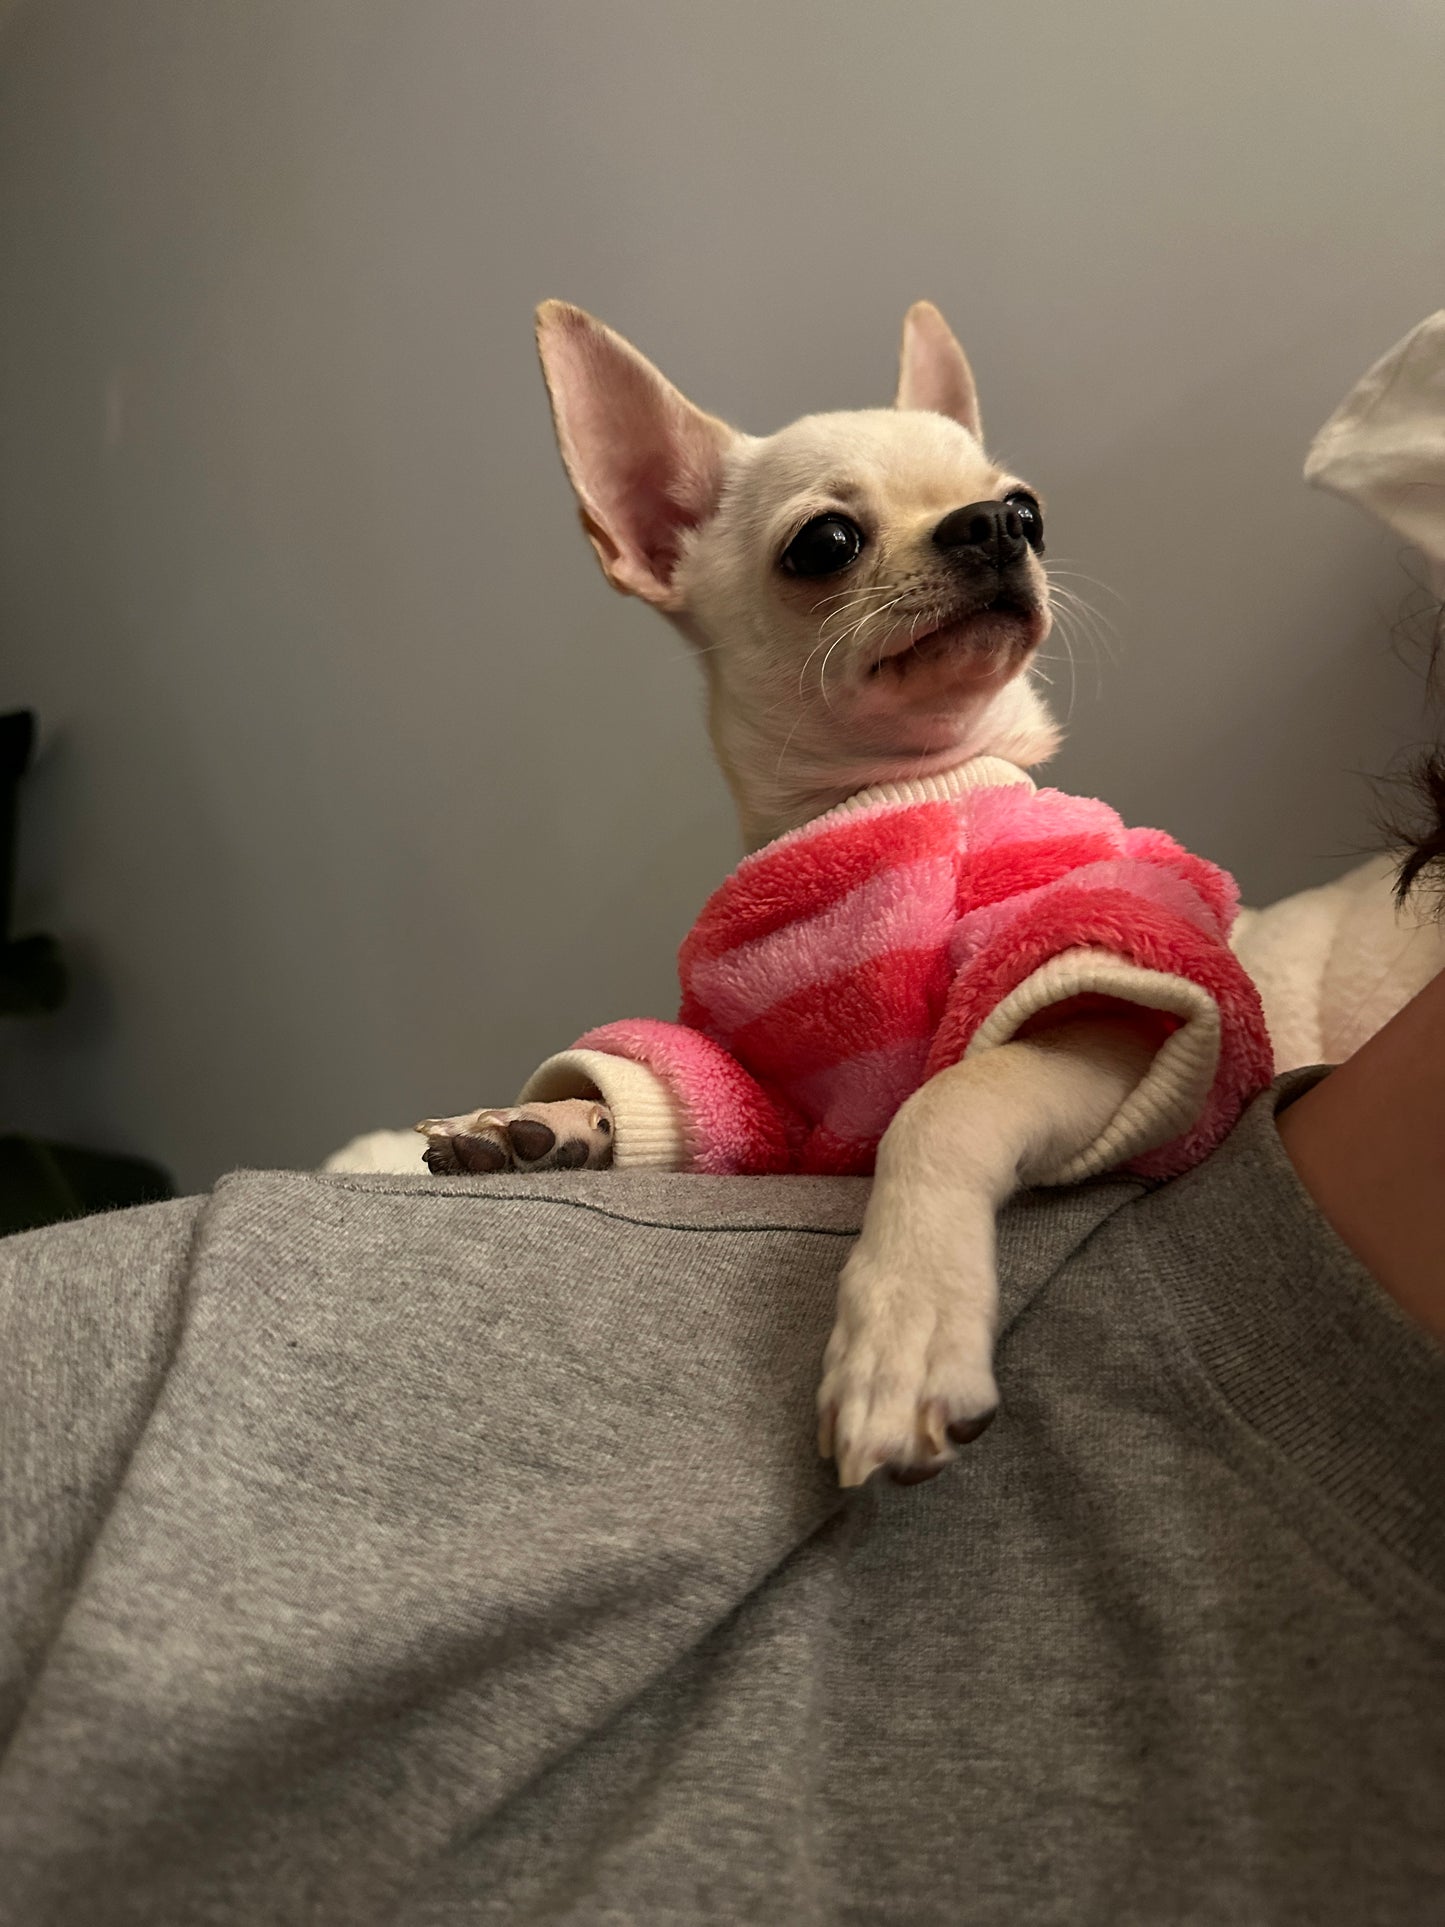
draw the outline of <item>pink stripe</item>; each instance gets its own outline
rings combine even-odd
[[[817,916],[756,938],[716,957],[698,956],[684,966],[684,989],[708,1015],[711,1027],[727,1035],[756,1020],[777,1003],[850,972],[868,961],[897,952],[945,951],[954,924],[956,861],[949,851],[883,871]]]
[[[966,829],[966,846],[972,850],[994,843],[1046,841],[1059,836],[1103,833],[1116,845],[1122,844],[1123,825],[1116,812],[1096,799],[1075,797],[1050,789],[1030,792],[1019,785],[970,792],[963,800],[962,819]]]
[[[1180,876],[1194,888],[1216,914],[1220,941],[1228,938],[1240,906],[1238,888],[1233,877],[1206,860],[1187,851],[1165,833],[1155,829],[1128,830],[1123,841],[1128,856],[1139,858]]]
[[[1216,940],[1219,932],[1218,918],[1188,882],[1153,862],[1122,858],[1082,866],[1053,881],[960,916],[948,953],[955,970],[966,968],[970,959],[1002,932],[1026,917],[1032,917],[1051,895],[1063,891],[1121,889],[1150,906],[1178,916],[1192,928]]]
[[[683,1026],[653,1019],[619,1021],[585,1033],[573,1048],[602,1052],[645,1065],[663,1080],[686,1117],[693,1146],[689,1170],[724,1175],[735,1173],[786,1173],[794,1164],[787,1116],[742,1065],[713,1040]]]
[[[682,946],[683,964],[726,952],[836,904],[881,871],[958,847],[959,815],[952,803],[937,802],[889,810],[885,823],[868,811],[834,825],[808,826],[748,857],[709,900]]]

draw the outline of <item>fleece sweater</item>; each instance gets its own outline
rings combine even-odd
[[[1149,1070],[1092,1143],[1038,1180],[1064,1184],[1117,1168],[1155,1179],[1181,1174],[1214,1149],[1272,1074],[1272,1054],[1258,994],[1227,942],[1238,904],[1233,880],[1156,829],[1128,829],[1105,803],[1036,787],[1024,772],[996,758],[980,758],[933,779],[869,790],[748,856],[707,903],[680,950],[681,1008],[677,1023],[641,1018],[604,1025],[542,1065],[523,1090],[521,1102],[597,1095],[613,1109],[616,1164],[718,1174],[868,1174],[887,1124],[912,1091],[949,1065],[1010,1040],[1044,1015],[1129,1006],[1158,1042]]]

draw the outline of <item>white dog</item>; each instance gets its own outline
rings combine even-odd
[[[562,454],[606,579],[664,613],[696,651],[707,682],[709,730],[751,850],[875,786],[943,778],[982,757],[1026,767],[1047,759],[1060,739],[1029,671],[1052,623],[1039,494],[985,452],[973,377],[963,352],[936,307],[918,303],[906,318],[895,407],[808,417],[765,439],[741,434],[691,404],[632,346],[581,310],[551,301],[538,312],[538,339]],[[843,1484],[860,1484],[881,1466],[906,1481],[933,1475],[994,1414],[995,1211],[1018,1187],[1068,1176],[1148,1075],[1159,1039],[1123,1015],[1068,1016],[1068,1008],[938,1073],[905,1100],[882,1137],[864,1230],[844,1270],[819,1396],[821,1450],[835,1457]],[[631,1162],[603,1090],[584,1079],[564,1097],[425,1121],[427,1163],[437,1172],[603,1166]]]

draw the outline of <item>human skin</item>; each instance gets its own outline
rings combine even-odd
[[[1440,1342],[1445,1345],[1445,1041],[1445,976],[1443,972],[1351,1057],[1284,1111],[1277,1125],[1288,1157],[1326,1219],[1389,1295]]]

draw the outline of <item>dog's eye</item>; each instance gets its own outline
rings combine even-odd
[[[863,546],[863,535],[855,524],[841,515],[829,513],[815,517],[802,528],[784,551],[781,561],[784,570],[802,577],[819,577],[840,571],[856,559]]]
[[[1006,496],[1005,501],[1018,514],[1026,540],[1036,553],[1042,553],[1044,546],[1044,529],[1042,508],[1036,498],[1026,490],[1014,490]]]

